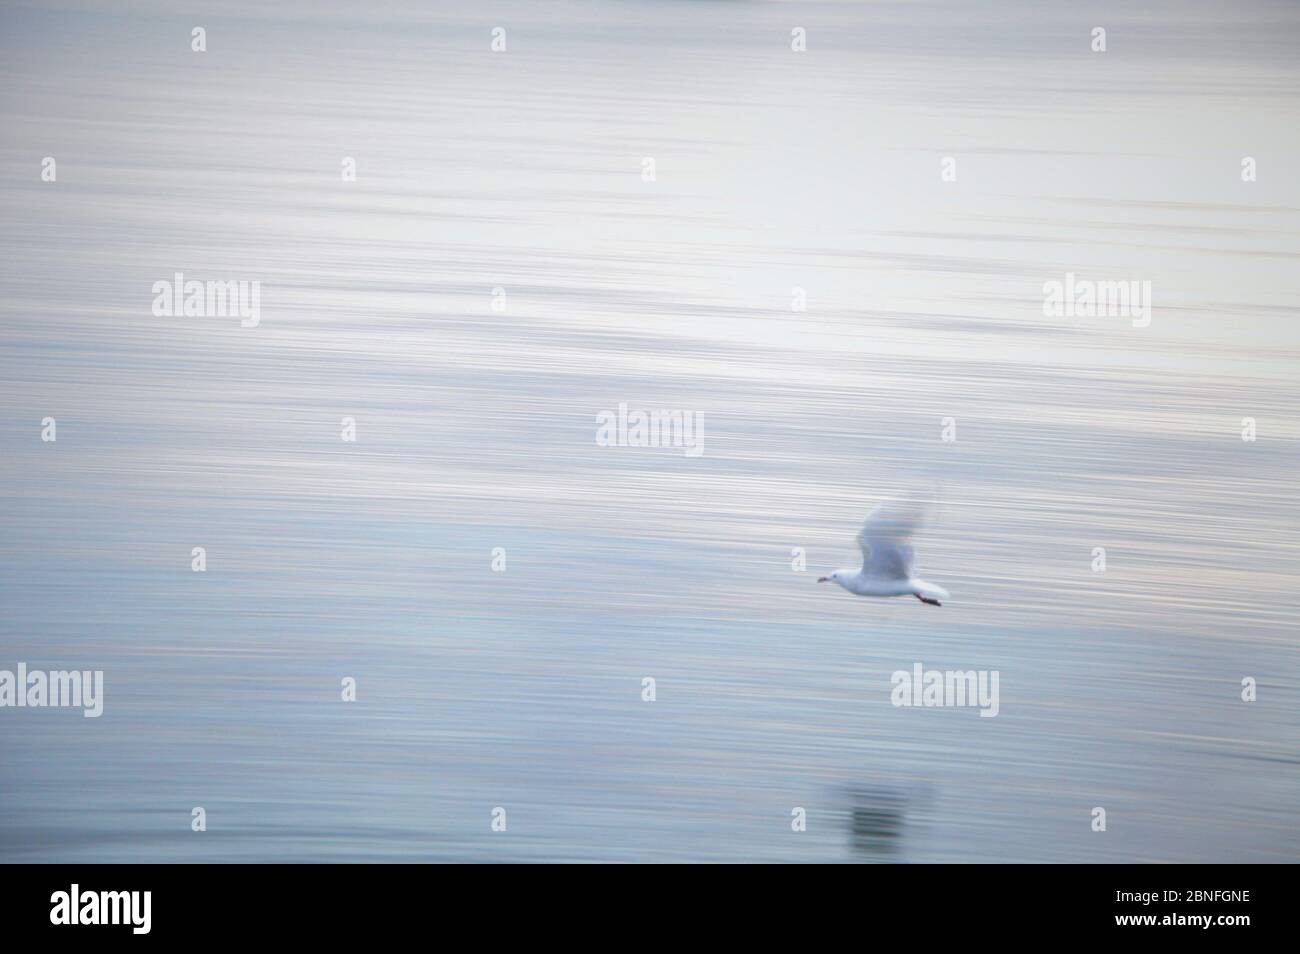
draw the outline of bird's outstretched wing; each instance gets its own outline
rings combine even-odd
[[[912,502],[891,502],[879,505],[869,514],[857,538],[864,560],[864,571],[867,575],[883,579],[908,579],[912,575],[913,551],[910,541],[913,534],[923,521],[924,509]]]

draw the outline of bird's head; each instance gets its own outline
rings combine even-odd
[[[818,579],[819,583],[831,581],[840,582],[842,571],[837,570],[827,576],[823,576]]]

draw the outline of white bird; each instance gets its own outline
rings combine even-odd
[[[857,537],[864,561],[861,569],[841,569],[819,578],[818,582],[834,581],[854,595],[873,597],[915,596],[924,603],[939,606],[949,595],[945,589],[913,576],[913,549],[910,542],[912,535],[922,522],[922,510],[914,504],[885,503],[878,506],[870,513]]]

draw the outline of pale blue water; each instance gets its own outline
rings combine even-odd
[[[0,181],[4,186],[0,300],[0,667],[104,669],[105,713],[0,708],[0,858],[13,861],[474,860],[1296,861],[1300,854],[1300,657],[1296,643],[1300,188],[1297,184],[1300,10],[1291,3],[1099,5],[584,3],[497,5],[226,4],[219,19],[147,4],[6,4],[0,22]],[[942,509],[918,547],[920,573],[953,592],[945,606],[857,600],[814,579],[855,559],[854,533],[874,500],[915,486],[940,488]],[[892,707],[889,674],[920,661],[934,669],[998,669],[1001,713]],[[1101,280],[1151,280],[1153,322],[1043,317],[1042,285],[1071,271]],[[620,403],[703,413],[706,453],[595,445],[595,415]],[[151,285],[179,271],[194,279],[262,281],[262,322],[153,316]],[[1107,26],[1108,52],[1089,53],[1089,29]],[[189,51],[194,25],[208,28],[208,52]],[[791,27],[808,29],[807,53],[790,51]],[[1241,182],[1241,157],[1258,159],[1258,181]],[[57,182],[40,181],[41,157],[57,158]],[[39,440],[43,417],[57,417],[57,443]],[[193,546],[207,548],[208,571],[190,572]],[[495,25],[508,29],[507,52],[488,49]],[[342,677],[357,679],[358,701],[340,702]],[[1258,679],[1258,702],[1240,701],[1244,676]],[[341,181],[341,157],[357,159],[358,182]],[[208,831],[190,831],[192,807],[207,809]],[[342,417],[357,419],[357,442],[340,441]],[[1090,831],[1093,807],[1107,808],[1108,831]],[[791,548],[807,548],[808,571],[791,570]],[[791,831],[791,808],[807,809],[807,832]],[[957,158],[957,182],[939,180],[945,156]],[[1241,441],[1241,418],[1255,418],[1259,440]]]

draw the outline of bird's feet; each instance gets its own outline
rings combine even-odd
[[[918,600],[924,603],[937,606],[942,606],[941,602],[938,600],[925,597],[918,594],[914,594]]]

